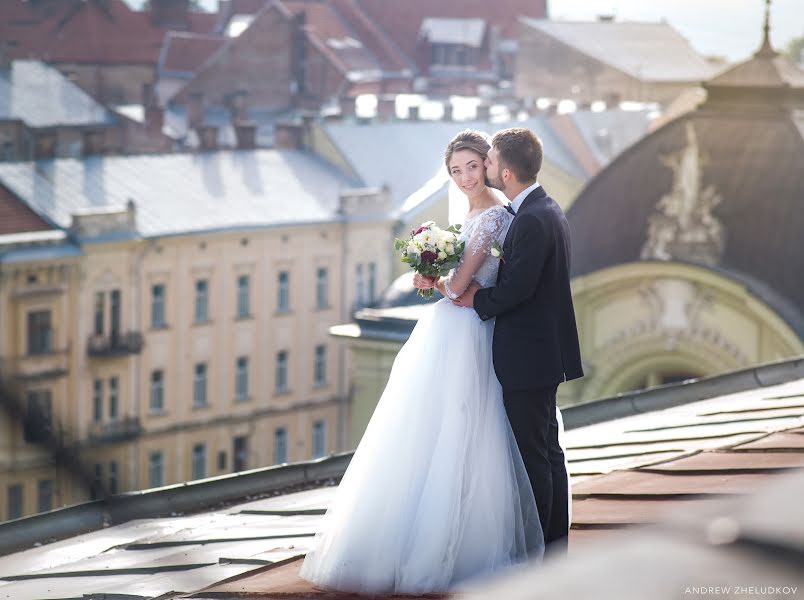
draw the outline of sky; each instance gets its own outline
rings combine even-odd
[[[765,4],[763,0],[548,0],[550,17],[555,19],[590,20],[602,14],[615,15],[618,20],[656,21],[665,20],[682,33],[701,54],[722,56],[732,61],[741,60],[751,55],[759,46]],[[778,50],[783,50],[792,38],[804,35],[804,0],[774,0],[771,12],[772,42]],[[217,0],[200,0],[206,10],[217,10]],[[143,0],[126,0],[133,5],[139,5]]]

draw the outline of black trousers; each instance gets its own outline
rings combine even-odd
[[[512,391],[503,389],[504,405],[534,493],[546,544],[546,555],[551,556],[566,554],[569,523],[568,506],[568,479],[563,452],[558,441],[558,425],[556,415],[556,385],[546,388]]]

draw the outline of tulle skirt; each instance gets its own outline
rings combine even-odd
[[[493,321],[481,321],[473,310],[458,307],[443,299],[424,314],[396,358],[388,382],[365,433],[342,480],[299,575],[320,588],[365,593],[421,593],[445,591],[472,578],[482,577],[526,561],[540,561],[545,547],[534,496],[503,405],[502,390],[492,368]]]

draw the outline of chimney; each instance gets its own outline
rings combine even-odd
[[[38,160],[43,159],[50,159],[55,158],[57,138],[55,131],[40,131],[35,134],[35,139],[34,158]]]
[[[341,117],[345,118],[356,117],[356,99],[353,97],[342,97],[338,99],[339,104]]]
[[[274,130],[274,146],[278,149],[301,149],[303,146],[303,125],[296,123],[285,122],[276,124]]]
[[[103,153],[104,145],[104,131],[92,130],[84,130],[82,137],[82,156],[91,156],[101,154]]]
[[[247,119],[247,103],[246,101],[248,94],[247,90],[241,89],[227,96],[226,103],[228,106],[232,122],[242,121]]]
[[[16,41],[0,40],[0,70],[8,70],[11,68],[13,60],[13,54],[15,47],[18,45]]]
[[[396,97],[393,95],[386,95],[384,96],[379,96],[377,100],[377,117],[381,120],[392,120],[396,118]]]
[[[476,120],[483,121],[489,121],[490,117],[490,108],[491,108],[489,104],[482,103],[477,105],[476,112]]]
[[[156,105],[145,107],[145,123],[146,131],[151,135],[157,135],[162,133],[164,122],[164,110],[160,107]]]
[[[151,22],[156,26],[175,29],[187,29],[189,24],[189,20],[190,0],[150,0],[150,4]]]
[[[245,121],[239,121],[234,124],[237,146],[238,149],[254,149],[256,146],[256,133],[257,127],[256,123]]]
[[[443,117],[442,117],[444,121],[453,121],[454,117],[453,115],[454,111],[453,104],[448,101],[443,104]]]
[[[200,150],[205,151],[210,151],[217,150],[218,146],[218,127],[213,125],[203,125],[196,128],[197,133],[200,145]]]
[[[198,92],[192,92],[188,98],[186,107],[187,129],[197,129],[202,125],[204,114],[204,97],[202,93]]]

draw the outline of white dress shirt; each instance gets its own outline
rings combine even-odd
[[[532,185],[521,192],[511,201],[511,208],[517,213],[525,198],[533,191],[541,185],[537,182]]]

